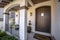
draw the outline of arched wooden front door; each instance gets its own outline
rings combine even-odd
[[[40,7],[36,9],[36,25],[35,30],[40,32],[51,33],[51,7],[49,6],[42,6],[44,7]]]

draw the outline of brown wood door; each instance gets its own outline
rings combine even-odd
[[[49,6],[42,6],[44,7],[40,7],[36,9],[36,25],[35,30],[40,32],[44,32],[49,33],[51,32],[51,7]],[[41,16],[41,13],[44,13],[44,16]]]

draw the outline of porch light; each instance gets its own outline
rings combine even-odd
[[[41,13],[41,16],[44,16],[44,13]]]

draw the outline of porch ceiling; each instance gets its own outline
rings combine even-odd
[[[28,7],[34,6],[36,4],[48,1],[51,1],[49,0],[29,0],[28,2],[28,4],[29,2]]]
[[[41,3],[41,2],[50,1],[48,0],[31,0],[34,4]]]
[[[7,5],[8,4],[14,0],[0,0],[0,7],[3,7]],[[32,4],[37,4],[43,2],[48,1],[50,0],[30,0],[30,2],[34,3]],[[31,7],[31,4],[28,4],[28,7]]]
[[[14,0],[0,0],[0,7],[3,7],[10,3],[10,2]]]
[[[28,2],[28,7],[32,7],[31,6]]]

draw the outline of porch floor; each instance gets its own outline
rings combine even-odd
[[[33,37],[35,33],[31,32],[32,33],[27,33],[27,38],[28,36],[27,40],[38,40],[34,38]],[[15,28],[12,29],[12,33],[15,37],[19,38],[19,30],[15,30]],[[11,29],[9,31],[11,34]]]
[[[27,37],[29,38],[26,39],[31,40],[38,40],[34,38],[33,39],[34,33],[28,33]]]

